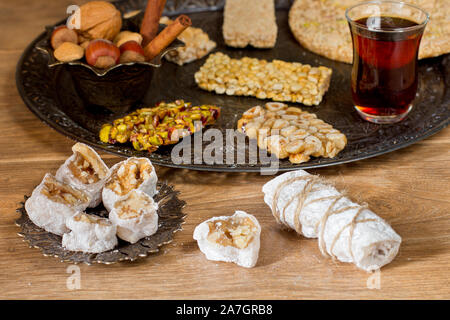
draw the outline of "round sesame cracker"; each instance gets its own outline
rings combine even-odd
[[[289,24],[292,32],[301,45],[309,50],[333,60],[341,61],[348,63],[352,62],[352,41],[347,21],[345,17],[345,9],[351,6],[364,1],[358,0],[296,0],[292,6],[289,13]],[[419,59],[433,57],[448,53],[450,52],[450,7],[447,0],[404,0],[404,2],[413,4],[422,8],[430,14],[430,21],[426,27],[419,51]]]

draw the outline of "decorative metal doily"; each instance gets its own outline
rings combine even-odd
[[[69,251],[63,248],[61,244],[62,237],[51,233],[35,225],[29,218],[24,207],[24,203],[29,198],[25,195],[25,200],[16,211],[22,215],[15,222],[21,229],[20,235],[29,243],[30,247],[39,248],[45,256],[53,256],[59,258],[61,262],[84,263],[89,265],[95,263],[110,264],[122,261],[133,261],[139,258],[148,256],[149,254],[158,252],[161,246],[172,242],[174,233],[181,230],[184,223],[185,214],[183,214],[182,210],[186,203],[178,198],[179,191],[175,191],[173,187],[164,182],[159,182],[157,186],[158,192],[154,197],[154,201],[158,203],[158,209],[159,223],[158,230],[154,235],[140,239],[137,243],[131,244],[120,239],[117,246],[113,249],[102,253],[89,253]],[[107,217],[108,213],[101,203],[98,207],[89,209],[88,208],[87,213],[95,214],[102,217]]]

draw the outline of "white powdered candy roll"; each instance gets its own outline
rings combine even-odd
[[[111,168],[111,174],[104,187],[102,193],[103,204],[108,211],[111,211],[116,201],[118,201],[126,198],[131,191],[137,189],[147,194],[152,197],[157,193],[156,187],[158,179],[154,168],[148,158],[142,158],[130,157],[128,159],[118,163]]]
[[[77,143],[72,147],[73,155],[67,159],[63,165],[56,171],[56,178],[77,188],[84,191],[92,197],[92,200],[89,207],[95,207],[100,204],[102,197],[102,190],[107,178],[109,177],[110,171],[109,169],[94,149],[82,143]]]
[[[233,262],[243,267],[251,268],[256,265],[259,253],[261,228],[258,221],[254,216],[242,211],[237,211],[231,216],[224,216],[214,217],[199,224],[194,231],[193,237],[198,243],[200,250],[205,254],[207,259],[215,261]]]
[[[135,243],[142,238],[153,235],[158,229],[158,216],[157,212],[158,206],[149,195],[139,190],[131,190],[125,198],[116,202],[109,214],[110,221],[117,226],[117,236],[122,239],[131,243]]]
[[[34,189],[30,198],[25,203],[25,208],[30,219],[34,224],[53,234],[62,235],[70,230],[66,226],[66,220],[77,213],[86,209],[91,201],[90,196],[84,192],[62,182],[56,180],[56,178],[50,174],[46,174],[40,184]]]
[[[343,262],[353,263],[358,267],[367,271],[376,270],[391,262],[397,254],[401,243],[401,238],[383,219],[379,217],[364,205],[362,206],[351,201],[331,185],[317,176],[309,174],[303,170],[299,170],[283,174],[271,180],[263,186],[264,200],[271,209],[278,223],[282,224],[309,238],[318,238],[321,252]]]
[[[67,220],[67,226],[71,231],[63,235],[62,242],[62,246],[68,250],[73,251],[79,251],[93,253],[98,253],[110,250],[116,246],[118,242],[116,235],[116,226],[107,219],[84,213],[79,213]]]

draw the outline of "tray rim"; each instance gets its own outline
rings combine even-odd
[[[35,38],[23,51],[17,63],[15,75],[16,85],[19,94],[27,107],[39,120],[62,135],[76,141],[85,143],[97,149],[107,153],[127,158],[128,156],[116,150],[107,148],[105,144],[101,143],[95,143],[64,130],[63,128],[50,121],[44,116],[38,112],[26,94],[22,82],[21,70],[26,56],[35,48],[36,44],[46,36],[46,30]],[[415,138],[395,145],[386,150],[378,151],[349,159],[336,160],[324,163],[317,163],[308,165],[308,162],[287,167],[277,167],[276,172],[283,172],[301,169],[310,169],[327,167],[354,162],[371,158],[390,153],[409,146],[432,136],[447,127],[450,122],[450,117],[447,117],[431,129],[427,130],[425,134]],[[160,161],[149,154],[147,157],[151,160],[153,164],[165,167],[202,171],[221,172],[259,172],[266,167],[261,165],[252,167],[241,168],[230,165],[212,165],[204,164],[200,165],[190,164],[176,164]],[[218,11],[222,9],[212,7],[210,8],[198,8],[191,13]],[[450,52],[449,53],[441,56],[450,56]],[[284,7],[279,9],[286,10]]]

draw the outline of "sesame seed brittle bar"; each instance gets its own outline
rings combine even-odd
[[[189,27],[178,36],[179,40],[184,42],[185,46],[169,52],[165,56],[166,59],[177,64],[181,66],[182,65],[202,58],[208,54],[216,47],[216,43],[209,38],[208,34],[203,31],[202,29],[193,27]],[[162,24],[168,25],[174,22],[169,18],[167,17],[162,17],[160,20],[161,25]]]
[[[274,48],[277,36],[277,27],[275,15],[275,9],[274,0],[227,0],[224,9],[223,35],[226,45],[234,47],[245,47],[248,45],[258,48]]]

